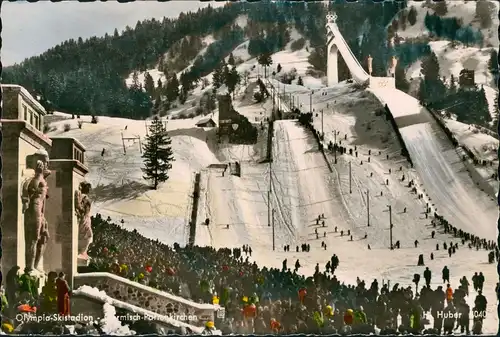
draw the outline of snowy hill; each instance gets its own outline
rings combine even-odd
[[[490,28],[482,29],[479,24],[475,14],[476,1],[457,0],[455,1],[446,1],[447,7],[447,13],[441,17],[450,18],[455,17],[460,19],[465,26],[469,25],[480,30],[485,38],[484,45],[487,47],[494,47],[500,44],[496,30],[499,20],[496,14],[498,12],[499,4],[495,1],[490,1],[490,4],[495,7],[492,11],[492,24]],[[427,36],[429,33],[424,23],[424,20],[426,13],[433,14],[435,11],[426,4],[426,1],[408,1],[407,6],[408,9],[414,7],[417,12],[417,18],[415,25],[407,24],[404,30],[401,26],[397,31],[397,36],[404,38],[414,38],[420,36]]]
[[[442,285],[438,276],[445,264],[451,271],[451,282],[454,288],[464,274],[469,280],[475,270],[484,272],[486,280],[484,293],[489,301],[483,333],[497,333],[495,284],[498,278],[495,264],[487,264],[487,250],[470,249],[457,238],[443,232],[432,223],[432,213],[437,210],[459,228],[489,240],[494,239],[497,208],[492,198],[481,191],[467,174],[457,152],[434,126],[416,99],[394,89],[362,90],[359,85],[345,82],[326,88],[323,79],[308,75],[308,43],[293,52],[290,44],[302,37],[292,29],[291,41],[284,50],[271,55],[273,63],[267,70],[268,76],[281,65],[282,71],[268,81],[279,91],[293,96],[292,102],[306,112],[312,110],[314,128],[325,132],[325,144],[336,141],[354,152],[339,157],[336,165],[333,153],[322,155],[312,134],[295,120],[279,120],[275,122],[272,144],[272,164],[258,164],[264,141],[254,145],[213,144],[214,133],[193,126],[200,117],[188,118],[205,91],[212,91],[212,73],[204,77],[210,84],[197,83],[186,102],[168,111],[169,116],[177,118],[168,120],[175,159],[169,180],[157,191],[149,190],[142,179],[139,140],[127,140],[124,146],[121,138],[145,137],[147,122],[101,117],[98,124],[90,124],[88,117],[80,130],[75,120],[68,119],[52,123],[57,129],[48,134],[75,137],[86,146],[90,182],[94,185],[95,202],[94,211],[125,221],[124,226],[136,229],[146,236],[168,243],[185,243],[193,172],[201,171],[201,187],[197,219],[196,244],[231,248],[249,244],[253,250],[252,259],[262,265],[280,268],[285,258],[290,265],[299,258],[302,266],[300,273],[311,276],[317,263],[322,267],[334,252],[342,261],[336,274],[341,282],[355,283],[358,276],[368,282],[375,278],[411,287],[414,273],[422,273],[424,268],[415,265],[421,253],[434,276],[432,286]],[[253,96],[258,89],[255,79],[265,71],[248,52],[249,41],[245,41],[233,49],[237,72],[247,75],[235,92],[234,108],[258,126],[269,116],[273,105],[270,99],[256,104]],[[492,82],[485,66],[488,49],[448,46],[448,41],[436,40],[429,43],[440,60],[442,76],[454,75],[464,67],[476,67],[476,81]],[[381,113],[384,103],[390,103],[394,118],[413,114],[422,119],[399,129],[417,164],[412,168],[401,155],[401,147],[391,126]],[[488,150],[493,157],[495,141],[466,134],[464,125],[449,125],[463,136],[458,141],[469,144],[478,152]],[[397,33],[406,38],[421,36],[426,9],[416,2],[419,7],[417,25]],[[222,169],[207,166],[231,160],[240,161],[242,177],[225,174]],[[469,2],[462,7],[450,3],[448,16],[456,16],[467,9],[466,22],[472,22]],[[449,256],[442,245],[451,241],[460,244],[456,254]],[[297,252],[294,246],[309,242],[311,252]],[[294,78],[289,86],[277,81],[285,73]],[[165,76],[156,67],[148,70],[155,80]],[[325,214],[325,226],[314,222],[319,214]],[[401,249],[389,250],[390,244],[400,240]],[[236,24],[246,26],[246,18],[240,15]],[[421,71],[417,62],[410,68],[416,75]],[[213,35],[204,38],[205,44],[214,43]],[[291,252],[283,252],[284,244],[292,244]],[[476,293],[471,291],[468,301],[471,306]],[[206,218],[210,219],[210,227],[199,224]],[[66,123],[71,124],[71,130],[63,132]],[[407,185],[410,180],[414,182],[415,191]],[[297,84],[300,75],[305,86]]]
[[[217,247],[239,247],[246,243],[253,248],[252,259],[260,264],[280,268],[285,258],[289,266],[299,258],[302,265],[300,272],[309,275],[313,275],[316,262],[322,268],[334,251],[343,262],[335,274],[340,280],[354,284],[357,276],[369,282],[375,278],[411,287],[413,273],[421,273],[425,267],[416,267],[417,255],[422,254],[433,275],[439,275],[444,264],[452,271],[452,283],[457,284],[459,277],[481,269],[489,283],[485,287],[486,297],[495,299],[494,286],[497,279],[495,265],[478,262],[486,260],[487,252],[471,250],[460,244],[457,253],[450,258],[444,250],[435,251],[435,244],[457,240],[439,231],[431,240],[432,225],[423,212],[428,199],[418,199],[405,184],[408,179],[414,179],[419,193],[425,193],[426,186],[422,186],[418,172],[410,168],[400,155],[400,149],[389,123],[375,113],[382,106],[371,94],[357,90],[353,85],[342,83],[336,86],[317,90],[313,96],[314,125],[320,131],[322,123],[328,140],[335,138],[349,148],[357,147],[358,156],[340,156],[338,164],[333,165],[333,153],[327,156],[335,171],[330,171],[312,136],[294,120],[275,122],[271,184],[274,191],[271,201],[275,226],[273,239],[273,229],[268,226],[267,191],[270,182],[268,164],[242,163],[242,178],[231,176],[223,177],[219,169],[202,170],[200,203],[198,219],[211,218],[210,226],[198,225],[196,244]],[[307,111],[310,93],[293,86],[285,85],[284,90],[295,95]],[[485,322],[484,331],[496,332],[498,323],[494,301],[488,308],[489,319]],[[393,239],[401,241],[402,249],[392,251],[387,248],[390,242],[389,229],[389,214],[387,205],[392,205]],[[301,243],[311,243],[311,252],[295,252],[295,246]],[[315,224],[317,214],[325,214],[325,227]],[[283,252],[284,244],[291,244],[291,252]],[[352,172],[352,184],[349,183],[349,161]],[[442,284],[439,280],[434,280],[431,287]],[[269,251],[273,245],[277,246],[271,255]],[[414,247],[415,239],[419,241],[418,249]],[[326,242],[327,248],[322,248],[320,242]],[[400,181],[403,173],[406,177],[406,181]],[[428,259],[431,251],[435,260]],[[474,295],[468,299],[471,305]],[[336,101],[335,106],[326,107]],[[368,206],[370,214],[368,227]],[[351,242],[348,229],[353,237]]]
[[[404,40],[425,37],[430,37],[429,45],[431,49],[436,55],[438,59],[440,67],[440,75],[448,80],[452,75],[458,79],[461,69],[475,70],[475,82],[484,85],[486,91],[492,117],[495,118],[497,113],[495,105],[495,98],[497,90],[495,80],[488,69],[488,63],[491,51],[497,47],[499,43],[496,27],[498,27],[499,21],[497,14],[499,7],[498,1],[491,1],[489,2],[492,7],[491,15],[492,23],[489,28],[481,28],[476,15],[476,1],[446,1],[448,12],[441,17],[447,18],[456,18],[460,20],[464,26],[470,26],[481,32],[484,38],[482,47],[476,46],[466,46],[460,43],[453,46],[451,41],[441,40],[436,37],[432,37],[424,24],[424,20],[427,13],[433,14],[434,10],[428,7],[424,1],[408,1],[408,8],[415,7],[417,14],[415,25],[406,24],[405,30],[400,26],[395,34]],[[407,79],[417,78],[421,76],[421,61],[418,61],[408,67],[406,75]]]
[[[308,49],[308,42],[300,50],[292,51],[291,45],[293,42],[303,38],[295,29],[291,29],[290,40],[285,49],[276,53],[272,54],[273,64],[271,68],[275,69],[277,64],[281,64],[282,68],[282,73],[289,72],[295,69],[297,73],[297,77],[296,82],[299,76],[303,77],[305,86],[316,86],[321,85],[321,81],[306,75],[306,71],[311,65],[307,59],[310,54],[306,49]],[[257,59],[248,54],[248,48],[249,42],[245,41],[233,49],[232,53],[237,63],[237,70],[242,73],[246,71],[250,71],[255,70],[256,74],[263,74],[263,70],[259,67],[253,69],[251,68],[258,65]],[[165,80],[165,74],[158,70],[158,66],[142,72],[138,72],[138,79],[139,83],[144,83],[144,77],[146,72],[150,73],[156,83],[160,78],[163,83]],[[208,46],[215,41],[212,34],[203,38],[203,43],[205,46],[198,54],[198,56],[203,56]],[[241,15],[235,22],[240,26],[245,27],[247,18]],[[124,80],[129,87],[133,82],[133,72]],[[177,73],[177,76],[191,68],[193,62],[191,61],[190,65]],[[210,82],[212,81],[212,73],[204,77]],[[228,60],[228,55],[225,59],[226,63]]]
[[[434,37],[429,43],[433,52],[437,54],[440,65],[441,76],[449,78],[451,74],[458,78],[460,70],[464,69],[475,70],[476,74],[475,79],[477,83],[494,86],[493,80],[487,68],[490,50],[497,47],[499,43],[497,33],[495,30],[499,23],[498,16],[494,14],[498,12],[498,2],[490,2],[495,8],[492,17],[492,24],[490,28],[484,29],[480,28],[475,17],[475,1],[449,1],[447,4],[448,12],[442,17],[449,18],[456,17],[462,21],[464,26],[470,25],[480,31],[484,37],[484,48],[474,47],[468,47],[458,43],[456,47],[452,47],[450,41],[440,40]],[[406,29],[399,28],[396,34],[403,39],[414,38],[430,35],[425,25],[424,20],[426,13],[433,14],[434,10],[426,6],[425,1],[408,1],[408,8],[413,7],[417,10],[417,16],[415,25],[407,24]],[[411,72],[408,73],[409,77],[419,77],[420,68],[417,63],[417,66],[411,67]]]
[[[151,190],[149,185],[142,179],[140,141],[144,142],[146,132],[147,122],[134,120],[106,117],[100,117],[97,124],[90,123],[90,116],[82,116],[83,125],[79,130],[77,119],[71,119],[71,115],[56,112],[56,116],[65,117],[49,126],[55,130],[48,133],[50,136],[73,137],[79,140],[86,148],[86,164],[90,169],[87,178],[92,185],[94,198],[93,213],[100,213],[117,221],[124,219],[124,226],[130,229],[136,229],[149,238],[159,238],[163,241],[185,243],[187,238],[187,228],[188,210],[193,183],[193,175],[195,171],[218,161],[207,145],[207,137],[211,137],[210,133],[202,128],[196,128],[195,124],[199,118],[186,120],[174,120],[168,121],[167,127],[170,132],[175,159],[172,169],[169,173],[170,179],[157,190]],[[71,127],[66,133],[64,129],[67,123]],[[126,138],[135,138],[122,141],[122,136]]]

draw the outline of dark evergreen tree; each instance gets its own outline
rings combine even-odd
[[[301,86],[305,85],[304,84],[302,77],[299,77],[297,81],[297,85]]]
[[[216,89],[220,87],[224,82],[224,69],[225,65],[226,64],[222,63],[214,70],[212,77],[213,77],[213,85],[214,89]]]
[[[458,89],[457,86],[457,81],[453,74],[452,73],[450,80],[450,85],[448,90],[448,94],[450,95],[454,95],[456,94]]]
[[[492,24],[492,16],[494,8],[490,2],[486,0],[479,0],[476,2],[475,15],[478,20],[479,20],[482,29],[490,28]]]
[[[232,67],[232,69],[231,70],[227,72],[226,76],[225,83],[228,88],[229,94],[230,92],[233,96],[233,100],[236,87],[241,81],[241,77],[239,73],[237,72],[236,67]]]
[[[154,96],[155,88],[154,80],[150,74],[147,72],[145,73],[144,82],[144,88],[148,94],[152,97]]]
[[[498,58],[498,54],[496,50],[497,49],[492,49],[490,53],[490,58],[488,62],[488,68],[490,72],[494,78],[495,81],[495,83],[498,78],[499,71]]]
[[[439,79],[439,63],[436,54],[433,52],[423,60],[422,65],[422,73],[426,79],[431,80],[435,80]]]
[[[174,102],[179,96],[179,85],[180,85],[178,80],[176,74],[173,74],[168,80],[165,89],[166,96],[168,101],[170,102]]]
[[[228,60],[228,64],[234,66],[235,64],[235,60],[233,54],[234,53],[230,53]]]
[[[435,104],[443,101],[443,99],[446,95],[446,87],[442,81],[439,74],[439,63],[436,55],[432,52],[429,56],[425,57],[422,63],[422,71],[423,77],[422,81],[420,85],[420,90],[425,90],[425,92],[419,92],[419,99],[426,101],[431,104]]]
[[[311,53],[308,58],[308,62],[314,67],[314,69],[321,71],[326,74],[327,64],[326,46],[319,46],[314,49]]]
[[[417,20],[417,12],[414,6],[412,6],[409,11],[408,16],[408,22],[409,22],[411,26],[415,25],[415,24]]]
[[[271,53],[267,52],[262,54],[258,57],[258,63],[262,66],[264,67],[265,74],[265,78],[267,78],[267,67],[269,67],[273,62],[272,58]]]
[[[282,68],[281,64],[278,63],[277,67],[277,71],[275,72],[280,73],[282,69]]]
[[[443,16],[447,14],[448,10],[446,1],[439,1],[434,4],[434,10],[437,15],[442,17]]]
[[[154,190],[156,190],[159,184],[168,180],[169,178],[168,173],[172,167],[172,162],[175,160],[171,146],[171,140],[163,123],[158,117],[155,117],[149,127],[149,132],[145,139],[145,143],[143,147],[143,153],[142,157],[144,161],[144,166],[142,170],[144,174],[143,178],[152,182]]]
[[[424,24],[428,31],[433,31],[433,25],[431,16],[428,11],[424,19]]]
[[[395,70],[395,80],[396,88],[402,91],[407,92],[409,92],[408,91],[410,87],[410,83],[406,80],[406,76],[405,69],[403,66],[398,63]]]
[[[158,98],[154,101],[151,114],[153,116],[160,116],[162,111],[161,110],[161,100],[162,99]]]

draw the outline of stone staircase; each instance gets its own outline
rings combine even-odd
[[[191,317],[190,324],[195,326],[202,327],[206,321],[213,321],[216,313],[221,307],[217,305],[197,303],[153,288],[110,273],[101,272],[89,273],[77,274],[74,278],[74,290],[84,285],[95,288],[105,292],[110,298],[148,311],[157,315],[174,318],[178,317],[179,321],[183,321],[185,317]]]

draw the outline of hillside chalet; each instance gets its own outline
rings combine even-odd
[[[207,128],[216,127],[216,123],[214,122],[212,118],[208,117],[206,117],[201,119],[195,124],[198,128],[199,127]]]

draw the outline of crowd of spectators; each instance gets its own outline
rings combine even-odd
[[[197,302],[218,304],[225,308],[225,317],[216,320],[216,325],[224,334],[235,333],[251,334],[286,333],[363,333],[378,332],[383,334],[402,333],[439,333],[453,325],[452,330],[462,327],[468,331],[470,323],[475,332],[480,332],[483,319],[463,321],[444,321],[436,316],[437,312],[458,310],[454,301],[447,288],[446,294],[440,286],[433,291],[428,284],[420,294],[413,291],[411,286],[380,284],[375,279],[368,287],[362,279],[355,285],[347,285],[339,281],[332,271],[317,270],[313,277],[306,277],[287,268],[282,269],[262,267],[250,261],[251,247],[216,249],[209,247],[166,245],[156,240],[145,238],[136,231],[130,231],[98,214],[91,219],[95,239],[88,252],[92,260],[88,271],[110,272],[148,286],[178,295]],[[425,330],[425,312],[434,313],[434,326]],[[480,293],[481,299],[475,301],[485,308],[485,298]],[[463,288],[463,283],[454,290]]]

